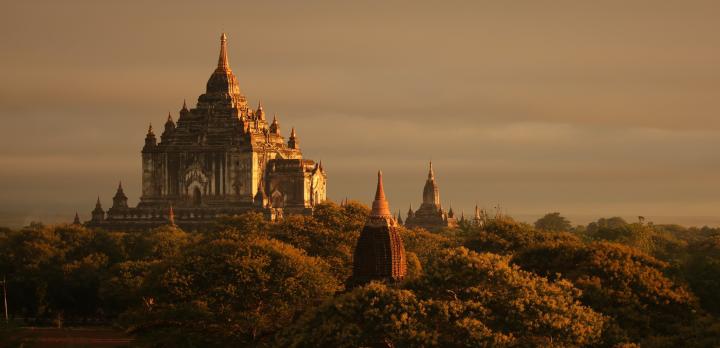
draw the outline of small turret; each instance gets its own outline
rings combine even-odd
[[[398,223],[398,224],[402,225],[403,224],[403,220],[402,219],[400,210],[399,209],[397,215],[396,219]]]
[[[81,222],[78,214],[76,211],[74,218],[72,225],[73,223],[73,225],[80,226],[81,224]]]
[[[412,205],[410,204],[407,215],[405,216],[408,218],[412,218],[410,217],[414,216],[414,213],[412,209]]]
[[[101,202],[100,201],[100,197],[98,196],[95,207],[91,214],[91,220],[94,222],[100,222],[104,221],[105,217],[105,212],[102,208]]]
[[[143,148],[143,151],[150,150],[155,148],[157,144],[157,141],[154,133],[152,128],[152,124],[150,122],[149,126],[148,131],[146,135],[145,142],[145,144]]]
[[[169,136],[173,134],[176,128],[176,125],[169,111],[168,114],[167,119],[164,126],[164,131],[161,136],[161,141],[164,143],[167,139]]]
[[[298,149],[299,147],[299,142],[296,135],[295,129],[296,128],[292,127],[290,135],[288,142],[288,148],[294,149]]]
[[[450,206],[447,216],[449,217],[447,218],[454,218],[454,214],[451,203]]]
[[[280,134],[280,129],[279,124],[277,120],[276,115],[274,115],[272,124],[270,126],[270,132],[274,134]]]
[[[257,110],[255,114],[258,120],[264,120],[265,118],[265,114],[264,110],[261,99],[258,104],[258,106]]]
[[[122,183],[120,181],[118,188],[114,197],[113,198],[113,204],[112,208],[128,208],[127,200],[127,196],[125,195],[122,187]]]

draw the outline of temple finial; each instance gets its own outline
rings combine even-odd
[[[227,52],[227,37],[225,33],[222,33],[220,40],[221,45],[219,58],[218,63],[218,69],[226,70],[229,71],[230,69],[228,61]]]
[[[434,178],[434,173],[432,164],[432,160],[431,162],[430,160],[429,165],[428,179],[433,180]]]
[[[389,205],[386,199],[383,186],[382,176],[382,172],[378,170],[378,179],[375,200],[373,201],[371,214],[370,215],[374,217],[392,217],[389,209]]]
[[[148,131],[147,135],[153,135],[152,123],[149,123]]]
[[[291,130],[290,136],[291,138],[295,138],[296,136],[296,132],[294,127],[292,127]]]
[[[188,111],[187,104],[186,106],[186,101],[184,98],[183,102],[182,111]]]

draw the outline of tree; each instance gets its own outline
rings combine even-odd
[[[199,346],[244,346],[257,343],[291,322],[296,314],[308,306],[321,301],[338,289],[338,282],[328,273],[326,264],[285,243],[256,236],[251,236],[242,240],[217,239],[201,241],[182,251],[180,255],[165,261],[149,275],[146,288],[145,306],[125,316],[124,321],[135,325],[137,332],[161,345],[173,346],[191,340],[189,344]]]
[[[426,264],[422,278],[408,286],[422,297],[445,302],[451,307],[462,303],[466,308],[462,310],[463,315],[447,317],[449,321],[474,322],[470,327],[482,328],[481,332],[494,332],[506,337],[511,345],[557,347],[586,345],[599,341],[605,318],[577,301],[580,293],[570,282],[564,281],[553,282],[509,264],[509,257],[488,253],[476,253],[465,248],[455,248],[446,250]],[[464,332],[455,332],[454,336],[475,339],[477,332],[468,330]]]
[[[484,226],[480,227],[475,226],[465,232],[464,246],[477,252],[489,252],[503,254],[510,254],[518,251],[533,245],[549,241],[577,241],[578,237],[572,234],[563,232],[552,232],[538,231],[528,224],[516,222],[511,218],[507,216],[499,216],[487,220]]]
[[[443,250],[429,262],[423,275],[407,284],[408,289],[399,289],[379,283],[372,283],[327,301],[318,307],[307,312],[292,326],[282,332],[278,337],[278,346],[298,347],[317,346],[348,347],[371,346],[428,346],[447,347],[470,346],[493,347],[528,346],[562,347],[587,345],[597,342],[601,334],[604,319],[601,315],[577,303],[576,296],[580,293],[569,283],[564,281],[553,283],[509,265],[507,258],[492,254],[478,254],[463,248]]]
[[[553,212],[545,215],[541,218],[536,221],[534,225],[536,229],[554,232],[569,231],[573,228],[569,221],[565,217],[561,216],[559,212]]]
[[[663,272],[667,264],[637,249],[619,244],[606,242],[596,242],[588,244],[568,242],[550,242],[523,250],[514,256],[513,261],[525,269],[546,277],[552,280],[567,279],[582,291],[581,301],[592,308],[613,318],[610,340],[619,343],[629,340],[641,343],[645,339],[655,336],[672,336],[680,327],[693,318],[696,305],[693,295],[686,289],[665,276]]]

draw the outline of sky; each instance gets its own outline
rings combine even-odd
[[[398,1],[122,1],[2,1],[0,31],[0,225],[18,226],[37,219],[46,222],[70,221],[76,210],[86,220],[99,194],[107,208],[120,179],[132,205],[140,198],[140,153],[149,121],[161,125],[169,110],[176,118],[184,98],[192,108],[217,62],[219,34],[227,32],[230,64],[251,104],[262,98],[267,113],[276,113],[285,136],[294,125],[305,157],[322,161],[328,173],[329,198],[338,201],[346,197],[370,204],[378,169],[383,169],[386,192],[393,211],[420,204],[428,163],[432,159],[444,207],[470,214],[475,204],[490,210],[499,205],[503,211],[528,222],[548,212],[559,211],[577,225],[605,216],[646,217],[655,222],[720,226],[720,19],[720,5],[715,1],[607,1],[555,0],[402,2]]]

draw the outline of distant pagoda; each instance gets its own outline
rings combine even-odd
[[[195,108],[189,108],[184,101],[176,122],[169,113],[158,141],[151,125],[148,129],[142,150],[142,195],[137,207],[130,207],[120,184],[113,199],[113,204],[105,213],[98,198],[92,218],[86,225],[111,230],[145,230],[169,223],[170,211],[174,212],[173,222],[182,228],[193,229],[211,225],[220,217],[237,215],[247,211],[261,212],[271,220],[287,214],[311,214],[316,205],[326,200],[326,174],[322,164],[303,158],[295,128],[291,130],[288,141],[281,135],[280,124],[276,116],[269,124],[263,104],[259,102],[256,110],[250,107],[229,64],[227,48],[227,36],[222,34],[220,40],[220,52],[217,65],[207,82],[205,94],[200,95]]]
[[[409,228],[419,227],[431,231],[437,231],[446,228],[454,228],[459,225],[451,206],[447,213],[442,207],[440,201],[439,189],[435,179],[432,163],[430,161],[428,176],[423,191],[423,202],[417,211],[413,212],[411,207],[405,220],[405,226]]]
[[[397,222],[390,212],[389,205],[385,197],[381,172],[379,171],[375,198],[372,204],[372,210],[355,246],[353,265],[353,274],[349,281],[349,286],[358,286],[374,280],[382,281],[395,282],[402,280],[407,272],[407,268],[405,251],[399,231]]]

